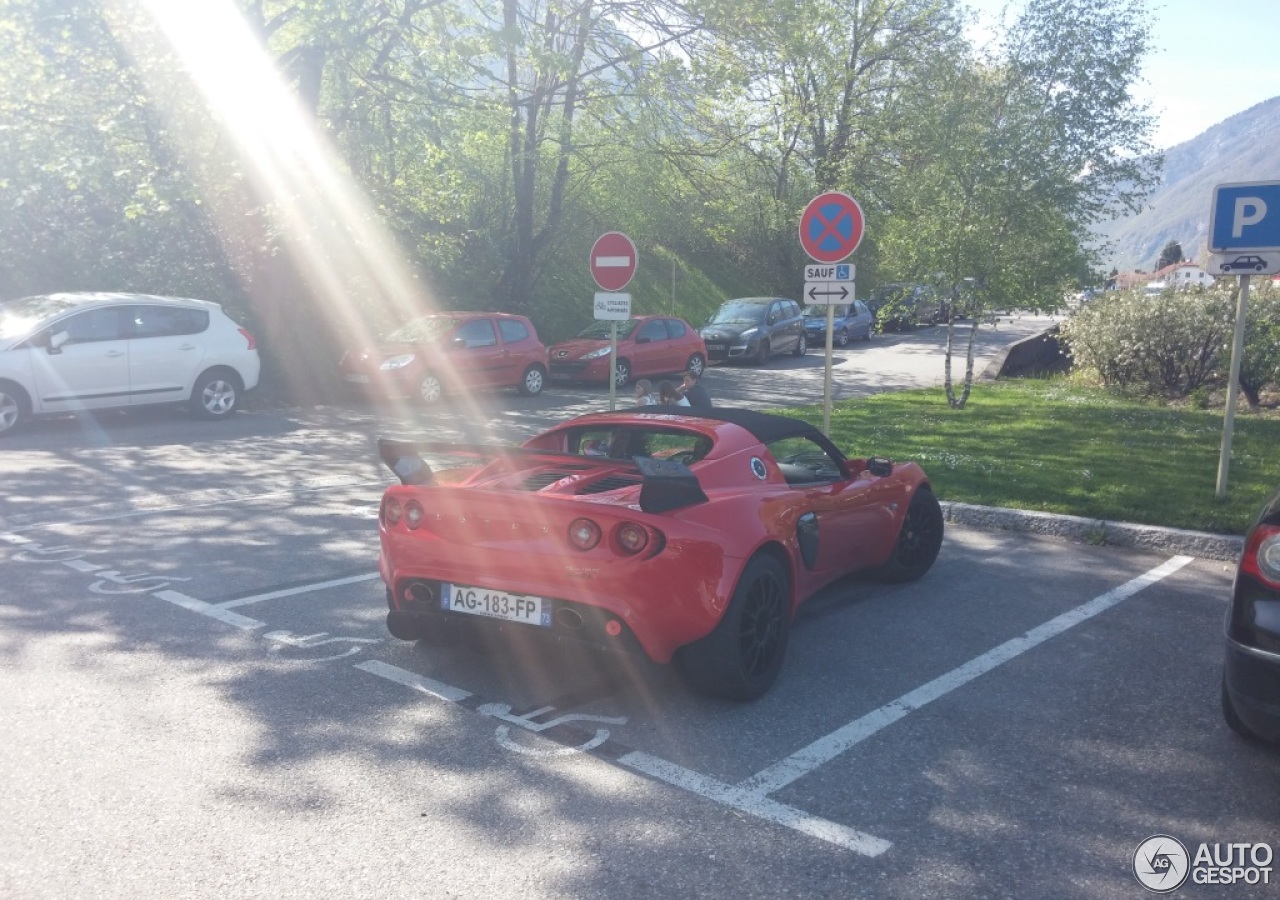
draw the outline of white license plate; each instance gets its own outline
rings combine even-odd
[[[442,587],[441,606],[443,610],[518,622],[543,627],[551,627],[551,601],[535,596],[513,594],[489,589],[445,583]]]
[[[363,384],[368,384],[370,380],[368,375],[361,374],[349,373],[344,376],[347,382]]]

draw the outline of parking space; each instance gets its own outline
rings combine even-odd
[[[814,597],[797,621],[783,678],[757,703],[734,706],[689,693],[670,670],[644,662],[510,640],[439,647],[395,641],[385,632],[383,586],[376,576],[375,487],[348,484],[328,490],[277,491],[173,510],[134,510],[106,519],[32,525],[0,535],[7,606],[59,612],[36,630],[58,631],[74,622],[181,659],[183,665],[234,661],[243,673],[230,698],[278,744],[300,720],[343,721],[363,710],[450,723],[408,740],[420,762],[440,766],[460,752],[500,769],[525,758],[559,766],[606,764],[684,797],[694,815],[729,816],[745,831],[768,829],[817,852],[844,854],[836,869],[889,881],[880,895],[988,896],[991,885],[1018,885],[1018,895],[1132,896],[1131,849],[1147,835],[1176,829],[1188,840],[1280,840],[1269,797],[1280,784],[1271,754],[1239,743],[1222,725],[1216,702],[1222,615],[1231,572],[1221,563],[1064,544],[1040,538],[951,529],[936,568],[922,581],[902,587],[849,579]],[[1242,777],[1263,788],[1243,793],[1229,788]]]

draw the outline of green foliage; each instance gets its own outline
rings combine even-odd
[[[1270,384],[1280,387],[1280,287],[1268,279],[1251,287],[1246,304],[1246,326],[1244,348],[1239,373],[1240,389],[1252,407],[1258,407],[1260,400],[1259,393]]]
[[[1175,240],[1170,240],[1163,248],[1157,261],[1154,271],[1158,271],[1169,265],[1177,264],[1183,260],[1183,251],[1180,243]]]
[[[950,409],[940,388],[883,394],[838,404],[832,412],[831,438],[854,458],[875,455],[920,462],[940,500],[1076,515],[1097,520],[1141,523],[1242,535],[1264,500],[1275,490],[1280,418],[1245,415],[1236,420],[1228,495],[1222,502],[1214,498],[1223,421],[1220,412],[1173,408],[1122,398],[1106,391],[1059,378],[976,383],[969,402],[963,410]],[[819,425],[822,409],[813,407],[794,412]]]
[[[1139,290],[1105,292],[1078,310],[1062,327],[1060,335],[1069,348],[1076,367],[1096,372],[1104,385],[1121,391],[1173,398],[1186,396],[1218,375],[1227,358],[1234,313],[1229,293],[1219,290],[1169,288],[1157,295],[1148,295]]]

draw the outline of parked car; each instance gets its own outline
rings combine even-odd
[[[1280,490],[1265,505],[1246,536],[1244,550],[1238,563],[1226,624],[1226,642],[1222,689],[1222,707],[1225,720],[1231,728],[1245,737],[1280,743]]]
[[[833,311],[832,333],[834,346],[845,347],[851,339],[869,340],[874,323],[874,317],[863,301],[856,300],[851,304],[836,304]],[[825,347],[828,309],[827,305],[809,305],[803,310],[808,346]]]
[[[380,572],[387,589],[387,629],[398,639],[445,643],[474,631],[534,635],[645,656],[659,665],[674,661],[693,689],[734,700],[753,700],[767,691],[780,672],[796,608],[826,585],[853,572],[873,572],[894,583],[919,579],[933,566],[943,539],[943,513],[919,465],[876,458],[847,458],[815,426],[796,419],[740,409],[659,406],[583,416],[562,423],[514,448],[380,439],[379,456],[401,482],[386,489],[379,510]],[[468,463],[437,480],[428,460]]]
[[[447,392],[492,388],[515,388],[527,397],[539,394],[544,388],[547,375],[547,351],[531,321],[524,316],[495,312],[442,312],[413,319],[390,333],[375,346],[345,353],[339,362],[348,385],[382,396],[410,396],[426,404],[437,402]]]
[[[900,331],[909,330],[919,325],[933,325],[946,320],[948,311],[946,302],[931,284],[893,283],[876,288],[868,298],[867,305],[875,317],[877,331]]]
[[[15,430],[30,416],[169,403],[185,403],[193,415],[211,419],[225,418],[237,410],[245,393],[257,387],[261,363],[253,335],[226,315],[219,304],[200,300],[124,293],[55,293],[11,300],[0,305],[0,435]]]
[[[672,374],[691,370],[701,375],[707,359],[706,347],[698,333],[681,318],[663,316],[637,316],[617,323],[617,357],[614,375],[616,384],[621,388],[634,378]],[[549,350],[550,376],[553,381],[608,382],[612,322],[601,320],[593,323],[572,339],[555,344]]]
[[[709,361],[745,360],[758,365],[764,364],[775,354],[790,352],[793,356],[803,356],[807,351],[807,336],[803,317],[799,304],[794,300],[769,297],[731,299],[723,304],[699,332],[706,344]]]

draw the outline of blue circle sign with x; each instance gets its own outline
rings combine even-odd
[[[799,235],[803,249],[814,260],[821,263],[834,263],[843,260],[853,252],[861,241],[864,231],[864,218],[859,204],[850,196],[841,192],[827,192],[816,197],[807,205],[800,219]]]

